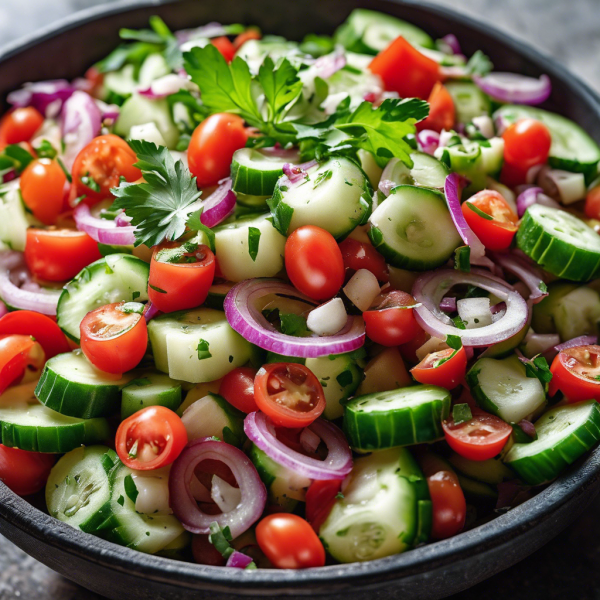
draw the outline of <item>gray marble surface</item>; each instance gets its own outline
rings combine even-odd
[[[458,9],[528,41],[570,68],[595,88],[600,91],[600,0],[433,0],[438,3]],[[597,500],[590,510],[570,528],[541,550],[514,567],[458,596],[453,600],[500,600],[508,598],[512,600],[600,600],[600,526],[598,520],[600,500]],[[98,597],[64,579],[29,557],[0,536],[0,600],[102,600]],[[0,45],[33,31],[78,10],[112,1],[109,0],[0,0]]]

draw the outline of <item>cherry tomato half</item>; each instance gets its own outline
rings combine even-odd
[[[235,55],[236,49],[233,43],[225,36],[220,36],[222,37],[212,38],[211,42],[223,56],[228,63],[232,61]]]
[[[329,515],[334,504],[337,496],[341,489],[342,480],[314,480],[311,484],[306,493],[306,506],[305,511],[306,519],[318,534],[321,526],[325,521]]]
[[[501,419],[479,409],[471,409],[473,418],[469,421],[455,425],[452,416],[442,422],[446,440],[449,446],[460,455],[473,461],[482,461],[492,458],[501,452],[512,432],[512,427]]]
[[[585,202],[585,207],[584,209],[586,216],[592,219],[600,220],[600,186],[596,186],[590,190],[587,194]]]
[[[371,244],[351,238],[347,238],[338,245],[341,251],[345,268],[355,271],[362,269],[366,269],[375,275],[380,282],[387,282],[389,278],[388,268],[384,258]]]
[[[503,250],[509,247],[518,228],[518,217],[504,198],[498,192],[491,190],[482,190],[463,203],[461,207],[465,219],[470,227],[487,249],[495,251]]]
[[[274,566],[281,569],[298,569],[325,566],[325,551],[321,542],[307,521],[296,515],[283,513],[269,515],[261,520],[256,528],[256,537],[260,548]]]
[[[65,195],[65,185],[67,181],[65,173],[57,162],[46,158],[42,158],[33,161],[26,167],[21,176],[20,186],[23,202],[33,213],[36,218],[46,225],[54,225],[63,208]]]
[[[84,267],[101,258],[97,243],[90,236],[84,232],[68,229],[49,229],[29,228],[27,232],[25,252],[25,261],[32,274],[41,279],[49,281],[67,281],[76,276]]]
[[[50,317],[34,311],[24,310],[18,310],[6,314],[0,318],[0,336],[16,334],[20,335],[33,337],[41,346],[44,352],[46,361],[58,354],[70,352],[70,348],[67,340],[64,334],[55,321]]]
[[[285,265],[287,273],[293,285],[302,293],[316,300],[324,300],[329,299],[336,295],[344,282],[345,272],[344,262],[341,250],[334,238],[329,232],[316,226],[308,225],[297,229],[287,238],[285,246]]]
[[[245,42],[252,40],[258,40],[262,38],[261,33],[259,29],[255,28],[248,28],[247,30],[237,36],[234,40],[233,44],[237,52]]]
[[[90,312],[83,319],[80,326],[81,337],[80,342],[81,348],[85,355],[95,367],[104,372],[115,374],[122,374],[136,367],[146,353],[148,338],[146,321],[140,312],[129,312],[130,308],[142,307],[142,304],[121,302],[107,305]]]
[[[170,243],[165,243],[155,249],[151,258],[148,290],[149,300],[162,312],[171,312],[198,307],[205,301],[210,287],[213,283],[215,271],[215,256],[207,246],[195,244],[189,242],[184,244]]]
[[[548,128],[540,121],[530,118],[523,118],[509,126],[502,135],[504,142],[504,158],[505,162],[526,171],[533,166],[545,163],[548,158],[552,140]]]
[[[401,36],[393,41],[389,46],[378,54],[370,63],[369,68],[374,74],[379,75],[383,80],[387,91],[396,91],[402,98],[416,97],[424,100],[428,99],[436,82],[440,81],[442,77],[438,63],[420,52]]]
[[[416,124],[417,131],[421,131],[427,129],[439,132],[443,130],[452,130],[455,122],[455,108],[453,98],[444,85],[440,82],[436,82],[428,98],[429,108],[429,114],[427,118]]]
[[[17,335],[13,334],[0,337],[0,394],[4,392],[10,385],[21,382],[21,381],[28,371],[37,373],[43,366],[45,362],[45,356],[40,344],[35,341],[31,336],[25,335]]]
[[[250,367],[238,367],[225,375],[222,380],[219,389],[219,394],[223,397],[233,406],[244,413],[248,414],[259,410],[254,397],[254,381],[257,371]]]
[[[587,345],[567,349],[560,352],[554,359],[550,369],[553,375],[549,388],[550,395],[554,396],[558,390],[562,391],[570,402],[577,402],[592,399],[600,401],[600,345]]]
[[[466,501],[457,476],[448,463],[430,452],[424,452],[418,456],[418,461],[425,476],[426,476],[432,503],[432,529],[431,534],[432,538],[439,540],[451,537],[463,530],[466,518]]]
[[[77,197],[86,196],[83,201],[91,205],[103,199],[110,197],[110,189],[119,185],[121,176],[128,182],[133,182],[141,178],[141,171],[134,166],[137,161],[137,157],[126,141],[115,135],[109,134],[96,137],[80,151],[74,162],[72,172],[73,185],[70,198],[71,202]]]
[[[305,365],[294,363],[272,363],[263,366],[257,373],[254,383],[254,395],[257,406],[263,412],[277,425],[285,427],[306,427],[316,420],[323,412],[326,404],[322,386],[315,375]]]
[[[412,307],[416,303],[413,297],[405,292],[397,290],[391,290],[380,295],[380,301],[376,308],[363,312],[363,317],[366,327],[366,334],[372,341],[385,346],[396,346],[408,342],[420,333],[421,329],[414,316]]]
[[[0,445],[0,480],[19,496],[26,496],[37,492],[44,487],[56,457],[51,454],[24,451],[19,449]]]
[[[29,141],[43,124],[44,118],[42,114],[33,107],[25,107],[21,108],[17,108],[4,115],[0,121],[0,149],[7,145],[12,144]]]
[[[411,373],[416,380],[421,383],[440,386],[449,390],[453,389],[462,382],[465,376],[467,364],[467,357],[463,346],[457,351],[450,348],[428,354],[424,359],[411,369]]]
[[[222,179],[229,176],[232,158],[235,151],[245,146],[248,136],[243,119],[238,116],[227,113],[218,113],[210,116],[199,125],[192,134],[188,149],[188,159],[190,172],[197,178],[198,187],[207,187],[215,185]]]
[[[183,423],[176,413],[163,406],[150,406],[143,409],[121,422],[116,435],[116,449],[120,459],[128,467],[135,470],[152,470],[166,466],[174,462],[188,442],[187,432]]]

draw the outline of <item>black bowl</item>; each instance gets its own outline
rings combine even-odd
[[[445,541],[434,543],[402,554],[367,563],[326,567],[296,572],[264,570],[251,572],[195,565],[139,553],[90,536],[48,516],[0,484],[0,532],[38,560],[86,588],[115,599],[205,599],[326,596],[331,599],[375,600],[393,598],[434,600],[465,589],[518,562],[542,546],[574,520],[587,507],[600,489],[600,448],[594,450],[533,499],[490,522]],[[298,40],[308,32],[329,33],[357,6],[366,6],[407,19],[438,37],[451,32],[457,35],[467,55],[480,48],[492,58],[497,69],[537,76],[545,72],[552,78],[553,92],[546,106],[578,121],[593,137],[600,141],[600,99],[593,91],[551,59],[493,29],[451,11],[420,2],[385,0],[300,0],[238,0],[162,2],[158,0],[123,4],[86,12],[0,52],[0,109],[6,94],[26,81],[63,77],[74,78],[117,45],[119,27],[144,27],[152,14],[159,14],[174,30],[212,21],[257,23],[265,31]]]

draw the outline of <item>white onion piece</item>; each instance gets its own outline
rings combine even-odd
[[[344,292],[350,301],[363,312],[368,310],[371,306],[373,302],[380,292],[380,287],[376,276],[370,271],[366,269],[359,269],[351,278],[343,289]]]
[[[141,140],[153,143],[159,146],[166,146],[165,140],[154,122],[151,122],[143,124],[131,126],[129,138],[135,140]]]
[[[465,324],[466,329],[473,329],[483,327],[492,324],[492,315],[490,309],[490,299],[486,297],[484,298],[466,298],[457,300],[457,310],[460,318]]]
[[[135,504],[135,510],[139,513],[151,515],[159,514],[166,515],[173,514],[169,504],[169,497],[168,478],[153,477],[147,476],[138,476],[134,475],[133,479],[137,489],[138,493]]]
[[[241,503],[241,490],[231,485],[215,474],[212,479],[211,498],[223,513],[227,513],[234,510]]]
[[[585,198],[586,194],[585,175],[581,173],[574,173],[566,171],[553,169],[548,169],[545,174],[546,178],[550,180],[553,185],[550,189],[555,189],[560,202],[564,205],[569,205]]]
[[[181,418],[187,433],[189,442],[199,439],[216,436],[221,438],[223,429],[229,425],[228,421],[222,410],[214,410],[214,401],[209,394],[190,405],[184,412]]]
[[[333,298],[333,299],[317,307],[308,314],[307,321],[307,328],[320,336],[333,335],[340,331],[346,324],[348,317],[344,304],[341,298]]]
[[[450,141],[456,134],[452,131],[443,130],[440,134],[438,146],[439,148],[447,146]]]
[[[492,118],[486,114],[481,116],[475,117],[472,120],[473,125],[477,128],[480,133],[487,139],[493,138],[495,134],[495,130]]]
[[[444,340],[434,337],[432,337],[427,341],[414,352],[419,360],[419,361],[423,360],[428,354],[442,350],[449,348]]]

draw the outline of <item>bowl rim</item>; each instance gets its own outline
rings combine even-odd
[[[449,539],[425,545],[407,552],[368,562],[334,565],[297,571],[259,569],[251,572],[237,569],[199,565],[146,554],[114,544],[78,530],[46,514],[15,494],[0,481],[0,517],[13,526],[39,541],[107,568],[142,575],[146,578],[178,585],[183,588],[196,588],[221,590],[234,588],[241,595],[277,588],[282,593],[286,585],[317,584],[328,586],[328,590],[348,588],[359,581],[380,582],[432,571],[509,543],[516,537],[531,531],[552,518],[559,508],[584,495],[592,488],[600,488],[600,446],[598,446],[533,498],[488,522]],[[488,39],[499,41],[512,52],[540,66],[549,74],[567,82],[574,93],[591,106],[595,105],[600,119],[600,96],[578,77],[546,54],[482,21],[449,8],[419,0],[383,0],[384,3],[417,8],[439,17],[448,17],[463,26],[484,32]],[[175,3],[180,0],[122,0],[109,5],[92,7],[69,16],[0,48],[0,63],[10,60],[22,52],[56,36],[104,17]],[[294,593],[302,594],[302,588],[294,587]]]

